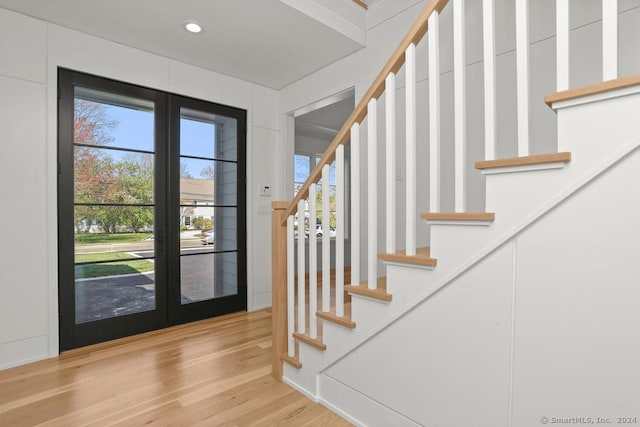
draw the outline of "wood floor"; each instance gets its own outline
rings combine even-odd
[[[271,314],[265,311],[232,315],[182,326],[68,352],[58,358],[43,361],[0,372],[0,426],[140,426],[144,425],[181,426],[345,426],[351,425],[321,405],[314,403],[285,384],[275,381],[271,375]]]

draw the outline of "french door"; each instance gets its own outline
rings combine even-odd
[[[245,166],[245,139],[246,111],[62,69],[59,73],[58,146],[59,165],[58,195],[60,345],[61,351],[187,322],[246,309]]]

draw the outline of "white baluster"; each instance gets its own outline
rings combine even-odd
[[[293,335],[294,331],[295,321],[295,274],[294,243],[294,221],[293,216],[290,215],[287,219],[287,327],[288,349],[288,356],[293,357],[295,356],[295,344]]]
[[[466,209],[466,198],[465,196],[466,178],[466,71],[465,36],[465,0],[454,0],[453,5],[453,29],[454,51],[454,155],[455,190],[454,204],[456,212],[464,212]]]
[[[344,316],[344,240],[345,220],[344,197],[345,186],[344,145],[339,145],[336,150],[336,236],[335,240],[336,252],[336,277],[335,281],[336,285],[336,316],[340,317]]]
[[[322,208],[322,227],[323,231],[322,242],[322,312],[330,312],[330,226],[330,208],[329,175],[329,165],[324,165],[322,171],[322,199],[323,203]]]
[[[485,119],[485,160],[494,160],[496,156],[496,82],[495,59],[495,5],[494,0],[483,0],[483,16],[484,70],[484,97]]]
[[[618,78],[618,0],[603,0],[603,80],[609,80]]]
[[[301,199],[298,204],[298,237],[297,241],[298,245],[298,259],[297,257],[298,267],[298,319],[297,332],[304,335],[306,331],[306,295],[305,272],[305,201]]]
[[[557,60],[557,91],[561,91],[569,89],[569,55],[570,51],[569,34],[569,22],[569,0],[556,0],[556,34],[557,50],[556,54]]]
[[[395,177],[396,157],[395,145],[396,119],[395,74],[390,72],[386,79],[386,147],[386,253],[392,253],[396,252],[396,181]]]
[[[440,131],[441,127],[440,122],[440,44],[439,13],[435,11],[428,17],[428,29],[429,81],[429,129],[430,151],[430,212],[440,212],[440,154],[441,140]]]
[[[316,229],[317,207],[317,186],[315,183],[310,185],[309,194],[309,275],[309,332],[312,339],[317,338],[317,320],[316,316],[317,308],[317,238]]]
[[[360,157],[361,153],[360,146],[360,123],[355,123],[351,128],[351,157],[350,161],[351,181],[351,283],[357,285],[360,283],[360,224],[361,220],[360,215]]]
[[[406,211],[406,255],[413,256],[416,254],[416,225],[417,221],[416,202],[416,108],[416,49],[415,44],[410,44],[405,53],[406,60],[405,65],[406,117]]]
[[[377,99],[371,99],[368,104],[367,126],[368,126],[367,168],[368,207],[368,254],[367,258],[368,266],[368,289],[377,289],[377,194],[378,190],[377,185]]]
[[[518,156],[529,156],[529,86],[530,82],[529,75],[529,23],[528,17],[529,13],[528,0],[516,0],[516,60],[517,94],[517,116],[518,138]]]

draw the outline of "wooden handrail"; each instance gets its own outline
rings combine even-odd
[[[329,165],[335,158],[335,153],[338,146],[346,144],[349,139],[351,127],[356,123],[361,123],[367,115],[367,106],[370,100],[378,97],[385,91],[385,81],[388,74],[392,72],[396,74],[405,62],[405,51],[412,44],[417,44],[424,36],[428,29],[428,18],[435,11],[440,13],[448,3],[449,0],[430,0],[391,56],[336,136],[325,152],[323,156],[311,173],[309,177],[299,190],[288,207],[284,220],[295,212],[299,201],[307,197],[310,185],[317,182],[321,179],[322,169],[325,165]]]
[[[361,7],[366,10],[368,10],[368,7],[366,3],[365,3],[361,0],[351,0],[355,3]]]

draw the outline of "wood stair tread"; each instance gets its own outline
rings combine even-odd
[[[421,213],[421,219],[429,221],[458,221],[462,222],[467,221],[495,221],[495,213],[479,212],[437,212],[433,213]]]
[[[412,256],[407,256],[405,250],[401,250],[394,253],[387,253],[379,254],[378,258],[384,261],[396,262],[403,263],[427,266],[434,267],[437,263],[437,259],[431,258],[430,255],[430,247],[422,247],[416,249],[416,255]]]
[[[298,359],[297,357],[291,357],[286,354],[282,354],[281,353],[280,358],[283,362],[285,362],[298,369],[302,369],[302,364]]]
[[[327,347],[322,341],[322,337],[319,333],[316,339],[311,338],[308,332],[304,334],[299,333],[295,332],[297,333],[293,333],[294,338],[299,341],[311,346],[321,351],[325,351]]]
[[[475,162],[475,168],[480,170],[524,166],[536,165],[548,163],[563,163],[571,161],[571,152],[562,152],[560,153],[554,153],[534,155],[528,156],[507,158],[494,160],[482,161]]]
[[[354,329],[356,327],[356,323],[351,320],[351,303],[344,303],[344,316],[338,317],[335,312],[335,307],[332,307],[330,312],[325,312],[319,311],[315,314],[320,318],[350,329]]]
[[[345,285],[345,291],[358,295],[367,297],[379,300],[388,302],[392,300],[392,295],[386,292],[387,282],[387,277],[379,277],[377,280],[377,289],[368,289],[368,281],[363,281],[356,285]]]

